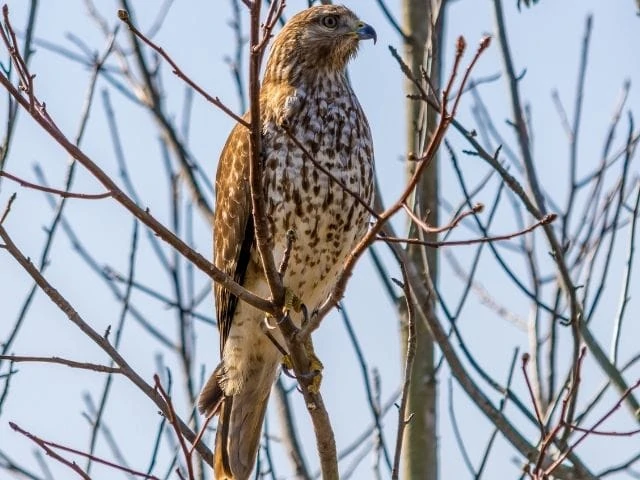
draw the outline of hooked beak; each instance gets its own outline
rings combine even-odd
[[[373,39],[375,45],[377,40],[377,36],[376,32],[373,27],[365,23],[360,22],[356,31],[357,36],[359,40]]]

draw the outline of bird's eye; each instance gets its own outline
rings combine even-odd
[[[335,29],[337,26],[337,22],[338,24],[336,17],[334,16],[329,15],[322,18],[322,24],[326,27],[330,29]]]

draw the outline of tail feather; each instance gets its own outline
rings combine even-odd
[[[208,418],[217,413],[222,404],[225,396],[221,386],[221,380],[223,373],[223,364],[221,363],[213,372],[202,389],[198,399],[198,410]]]
[[[232,395],[225,395],[221,385],[223,370],[222,364],[213,373],[201,392],[198,403],[199,410],[208,417],[217,414],[219,415],[216,432],[213,467],[216,480],[248,480],[255,465],[263,423],[269,396],[277,368],[270,365],[256,383],[246,384],[242,390]]]
[[[248,480],[255,465],[262,428],[268,402],[269,390],[259,392],[253,391],[225,397],[221,406],[216,435],[214,458],[214,470],[216,479],[235,480]]]
[[[229,434],[230,417],[233,407],[233,397],[229,396],[224,399],[220,406],[219,415],[219,419],[216,432],[213,467],[215,475],[215,479],[222,480],[233,480],[234,478],[229,462],[228,447],[227,449]]]

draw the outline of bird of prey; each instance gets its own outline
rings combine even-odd
[[[290,259],[282,283],[311,311],[319,306],[333,288],[347,256],[367,230],[373,196],[373,146],[368,122],[346,76],[346,65],[355,56],[361,40],[376,39],[376,31],[344,6],[320,5],[302,11],[291,18],[276,37],[271,48],[260,92],[262,130],[261,153],[264,195],[269,225],[269,244],[277,264],[290,244]],[[203,388],[199,400],[199,410],[208,417],[219,413],[213,467],[217,479],[247,480],[253,470],[268,398],[283,356],[272,340],[264,332],[265,314],[237,298],[217,283],[214,287],[217,318],[219,324],[221,361]],[[250,149],[249,130],[239,123],[231,132],[221,154],[216,177],[216,208],[214,220],[214,264],[247,289],[265,298],[270,294],[256,246],[249,179]],[[286,345],[276,328],[272,333],[279,345]],[[286,239],[294,232],[293,244]]]

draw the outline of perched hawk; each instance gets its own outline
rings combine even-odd
[[[280,262],[286,248],[288,231],[294,231],[296,236],[283,284],[312,311],[325,299],[333,287],[347,255],[366,232],[370,213],[362,203],[314,165],[308,154],[370,206],[373,198],[373,150],[369,125],[346,76],[346,64],[357,52],[360,40],[377,38],[374,29],[357,18],[353,12],[343,6],[323,5],[304,10],[291,18],[274,40],[261,89],[263,184],[270,231],[270,242],[276,263]],[[254,466],[268,397],[283,356],[261,329],[265,315],[216,284],[214,288],[217,317],[220,331],[221,362],[205,385],[199,399],[199,410],[208,416],[219,413],[215,445],[214,468],[217,479],[247,480]],[[232,131],[221,154],[216,177],[216,207],[214,225],[214,263],[246,288],[265,298],[270,294],[255,243],[249,180],[250,146],[248,129],[237,124]],[[274,335],[281,345],[285,344],[276,328]]]

